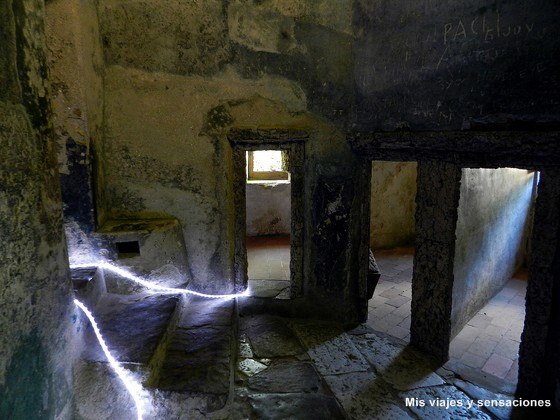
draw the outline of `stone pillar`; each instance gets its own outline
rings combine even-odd
[[[460,190],[461,168],[455,164],[426,160],[418,162],[416,208],[416,249],[415,253],[412,285],[411,324],[411,344],[441,360],[447,360],[451,333],[451,318],[455,238]]]
[[[531,257],[526,298],[526,315],[520,350],[517,396],[529,399],[551,399],[556,409],[560,408],[560,245],[560,168],[542,170],[538,188],[533,229]]]
[[[246,237],[246,164],[246,150],[239,147],[232,147],[233,161],[233,180],[234,202],[234,209],[235,213],[234,220],[234,268],[233,266],[235,291],[239,292],[246,289],[248,283],[247,272]]]

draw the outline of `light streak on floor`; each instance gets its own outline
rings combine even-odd
[[[78,268],[83,268],[95,266],[99,267],[112,272],[120,276],[136,283],[151,290],[164,294],[189,294],[201,297],[215,299],[230,299],[240,297],[249,296],[250,292],[246,290],[242,292],[233,294],[208,294],[181,288],[173,288],[157,285],[139,277],[127,270],[105,261],[100,261],[88,264],[77,264],[69,266],[71,269]]]
[[[142,403],[142,399],[141,395],[143,391],[142,386],[130,377],[130,373],[126,371],[112,355],[103,337],[95,319],[90,311],[82,302],[75,298],[74,301],[75,305],[79,307],[87,317],[91,324],[98,341],[110,365],[124,385],[134,401],[136,408],[138,420],[142,420],[143,416]]]

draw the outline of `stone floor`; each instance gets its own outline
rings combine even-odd
[[[280,299],[289,299],[290,275],[290,236],[263,236],[261,237],[248,237],[246,241],[248,266],[248,270],[249,288],[253,296],[264,297],[274,297]]]
[[[502,389],[513,389],[517,382],[518,364],[518,351],[525,313],[526,273],[521,272],[511,279],[497,295],[473,317],[451,343],[449,366],[453,365],[454,370],[472,374],[484,382],[488,381]],[[388,251],[375,252],[375,256],[382,275],[373,297],[369,303],[369,317],[367,324],[377,331],[383,332],[407,342],[409,337],[413,249],[402,248]]]
[[[211,299],[190,296],[160,295],[145,291],[128,294],[104,293],[94,299],[82,295],[93,288],[82,287],[76,296],[90,304],[99,326],[113,354],[142,388],[139,392],[145,419],[378,419],[390,419],[521,418],[508,407],[484,407],[484,401],[512,401],[511,393],[493,391],[478,385],[452,366],[441,366],[405,344],[402,340],[374,330],[365,323],[348,332],[338,323],[288,318],[264,314],[257,310],[263,298]],[[75,367],[76,407],[75,419],[135,419],[136,413],[133,399],[109,367],[87,320],[77,320],[83,324],[84,346],[81,359]],[[89,278],[100,280],[103,276],[96,275]]]

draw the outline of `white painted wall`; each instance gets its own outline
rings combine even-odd
[[[531,225],[531,211],[533,203],[533,174],[525,170],[508,168],[498,169],[464,169],[462,174],[456,233],[452,317],[453,333],[457,333],[470,318],[509,281],[526,256],[526,244]]]
[[[248,183],[246,186],[246,194],[247,236],[277,235],[290,234],[291,216],[290,200],[291,190],[291,185],[288,183],[266,184]]]

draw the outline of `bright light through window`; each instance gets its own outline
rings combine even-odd
[[[247,151],[247,179],[253,181],[266,181],[277,180],[289,181],[289,174],[286,168],[287,165],[285,152],[278,150],[263,150],[259,151]]]
[[[253,151],[253,172],[273,172],[282,171],[282,152],[278,150],[268,150],[264,151]]]

